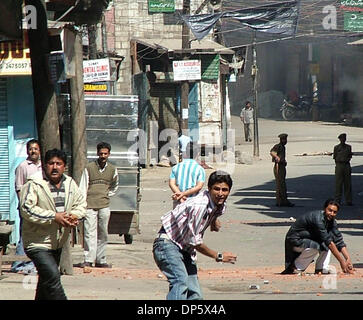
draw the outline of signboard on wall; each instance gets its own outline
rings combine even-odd
[[[346,31],[359,32],[363,32],[363,10],[362,13],[354,12],[345,12],[344,15],[344,30]]]
[[[221,121],[220,102],[221,104],[219,82],[201,81],[201,94],[202,116],[202,122],[215,121]]]
[[[341,0],[340,3],[341,3],[340,8],[341,9],[347,11],[363,11],[363,1],[361,0]]]
[[[26,42],[26,36],[23,40],[19,40],[8,42],[0,42],[0,76],[28,75],[32,75],[30,54],[30,50]]]
[[[103,59],[87,60],[83,60],[83,65],[84,83],[89,83],[101,81],[110,81],[110,65],[108,57]]]
[[[178,61],[173,61],[173,65],[174,81],[199,80],[201,79],[201,61],[199,60],[180,60]]]
[[[175,0],[148,0],[148,11],[151,13],[171,13],[175,12]]]
[[[85,83],[84,86],[84,90],[85,94],[90,95],[105,95],[109,94],[108,91],[108,83],[106,82],[95,82],[93,83]]]

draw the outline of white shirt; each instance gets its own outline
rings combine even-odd
[[[240,116],[241,117],[244,124],[249,124],[254,122],[253,115],[253,108],[251,107],[248,109],[244,107],[241,111]]]

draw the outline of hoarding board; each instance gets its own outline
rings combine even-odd
[[[175,0],[149,0],[148,3],[148,10],[151,14],[151,12],[158,13],[171,13],[175,12]]]
[[[19,40],[8,42],[0,42],[0,76],[28,75],[32,75],[30,54],[30,50],[26,44],[25,38],[24,36],[24,40]]]
[[[340,9],[344,10],[345,11],[363,11],[363,1],[361,0],[341,0],[340,3]]]
[[[352,12],[344,12],[344,30],[347,31],[359,32],[363,32],[363,11],[362,13]]]
[[[84,83],[89,83],[101,81],[110,81],[110,65],[108,57],[103,59],[87,60],[83,60],[83,65]]]
[[[85,83],[84,86],[84,90],[85,94],[90,95],[107,95],[109,90],[108,91],[108,86],[107,82],[95,82],[93,83]]]
[[[181,60],[177,61],[173,61],[173,65],[174,81],[200,80],[201,78],[201,61],[199,60]]]

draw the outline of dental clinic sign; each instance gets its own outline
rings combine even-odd
[[[83,62],[83,67],[84,83],[89,83],[101,81],[110,81],[110,65],[108,57],[103,59],[85,60]]]

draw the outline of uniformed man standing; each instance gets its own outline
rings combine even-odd
[[[276,184],[276,206],[285,207],[292,207],[295,205],[287,199],[287,191],[285,179],[286,177],[286,168],[287,164],[286,159],[286,150],[285,146],[287,143],[287,134],[283,133],[278,136],[280,139],[280,143],[276,144],[270,151],[270,155],[272,156],[272,160],[275,164],[273,170],[275,178]]]
[[[352,149],[350,145],[346,144],[346,135],[347,134],[343,133],[338,136],[340,143],[334,147],[333,158],[336,164],[335,169],[335,180],[336,184],[335,195],[335,200],[341,203],[343,185],[344,187],[344,192],[345,196],[346,204],[350,206],[352,205],[351,175],[351,170],[350,161],[352,157]]]

